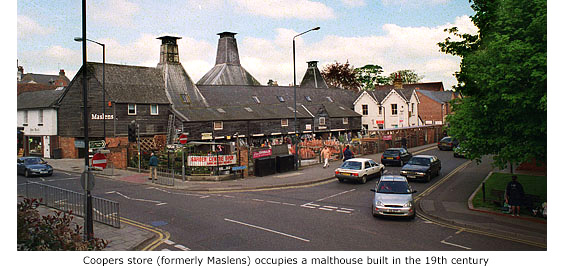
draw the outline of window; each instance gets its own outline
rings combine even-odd
[[[38,115],[38,124],[41,125],[43,124],[43,109],[40,109]]]
[[[28,112],[29,111],[25,110],[23,112],[23,125],[26,126],[28,125]]]
[[[283,127],[287,127],[288,125],[288,119],[281,119],[281,126]]]
[[[411,112],[413,112],[414,114],[415,110],[415,103],[411,103]]]
[[[391,104],[391,114],[393,115],[397,115],[397,104]]]
[[[158,115],[158,105],[154,104],[153,104],[151,105],[150,106],[150,114],[153,115]]]
[[[368,106],[367,104],[363,104],[362,107],[362,114],[364,115],[368,115]]]
[[[128,115],[136,115],[136,104],[128,104]]]
[[[226,111],[225,110],[221,108],[217,108],[217,111],[221,113],[226,113]]]
[[[213,124],[214,130],[222,130],[223,128],[223,122],[221,121],[214,121]]]
[[[190,104],[190,99],[188,95],[184,94],[180,94],[180,95],[182,102],[186,104]]]
[[[379,115],[382,115],[383,111],[383,107],[381,106],[379,106]]]
[[[326,123],[325,117],[319,117],[319,124],[320,126],[324,126]]]
[[[306,101],[311,102],[312,102],[312,100],[310,96],[305,96]]]
[[[281,102],[285,102],[285,99],[281,96],[277,96],[278,100]]]
[[[328,96],[326,97],[329,102],[333,103],[334,102],[331,97]]]
[[[343,124],[347,125],[349,121],[348,120],[350,119],[346,118],[343,118]]]
[[[253,112],[253,110],[249,107],[244,107],[245,110],[249,112]]]
[[[252,96],[252,99],[258,104],[260,104],[261,103],[258,97],[256,96]]]

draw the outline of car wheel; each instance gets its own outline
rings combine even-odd
[[[24,171],[24,176],[27,178],[31,177],[30,176],[29,171],[27,170]]]
[[[364,184],[367,182],[367,175],[364,175],[361,179],[361,183]]]
[[[344,181],[344,179],[340,178],[338,178],[338,181],[341,183],[345,182]]]
[[[416,215],[416,212],[415,209],[413,215],[412,215],[408,218],[411,220],[415,219]]]
[[[431,180],[431,173],[428,173],[426,177],[426,182],[430,182]]]

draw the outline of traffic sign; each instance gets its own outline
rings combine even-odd
[[[101,141],[89,141],[89,148],[92,149],[96,149],[105,148],[106,145],[104,140],[99,140]]]
[[[97,153],[93,156],[92,161],[92,166],[95,167],[100,167],[104,169],[106,168],[107,162],[105,155],[101,153]]]
[[[182,144],[186,144],[188,140],[187,135],[185,134],[181,134],[179,137],[179,143]]]

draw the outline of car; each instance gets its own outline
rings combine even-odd
[[[452,137],[448,136],[447,137],[443,137],[438,143],[437,145],[440,151],[441,150],[452,150],[459,144],[458,140]]]
[[[390,148],[385,150],[381,157],[381,163],[385,165],[385,166],[392,165],[402,166],[410,160],[412,156],[413,155],[406,150],[408,149],[402,148]]]
[[[353,180],[358,181],[363,184],[367,182],[368,179],[377,177],[381,176],[384,171],[385,167],[384,165],[375,162],[374,160],[365,158],[352,158],[342,163],[335,171],[335,176],[340,182],[344,182],[346,180]]]
[[[453,156],[456,158],[466,158],[466,149],[465,149],[459,145],[460,146],[456,146],[453,150]]]
[[[434,176],[438,176],[440,174],[441,166],[441,162],[436,156],[430,155],[416,155],[411,158],[407,164],[403,166],[400,172],[400,175],[404,176],[408,179],[423,179],[428,183]]]
[[[416,215],[416,210],[414,200],[412,194],[417,192],[411,188],[406,178],[400,175],[383,175],[380,179],[376,188],[370,190],[375,193],[372,203],[372,214],[374,217],[381,216],[395,216],[408,217],[412,220]]]
[[[17,174],[23,174],[26,178],[34,175],[49,176],[53,175],[53,168],[50,164],[49,166],[46,161],[39,157],[21,157],[17,159]]]

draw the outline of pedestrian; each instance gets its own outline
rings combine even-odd
[[[524,200],[524,191],[522,185],[517,181],[517,177],[518,176],[514,175],[512,177],[512,181],[511,181],[507,184],[505,192],[506,202],[510,205],[511,209],[512,216],[516,216],[515,215],[519,216],[520,212],[520,206],[522,203],[523,198]]]
[[[407,141],[405,137],[402,137],[401,142],[402,148],[406,149],[407,151]]]
[[[151,156],[149,160],[150,172],[150,176],[149,180],[157,180],[157,175],[158,157],[153,153],[155,152],[151,152]]]
[[[354,157],[354,155],[352,151],[350,149],[349,145],[346,145],[346,147],[343,153],[344,158],[343,160],[345,161]]]
[[[329,166],[329,159],[331,155],[331,153],[329,147],[325,146],[321,152],[320,154],[324,160],[324,163],[323,168],[325,168]]]

